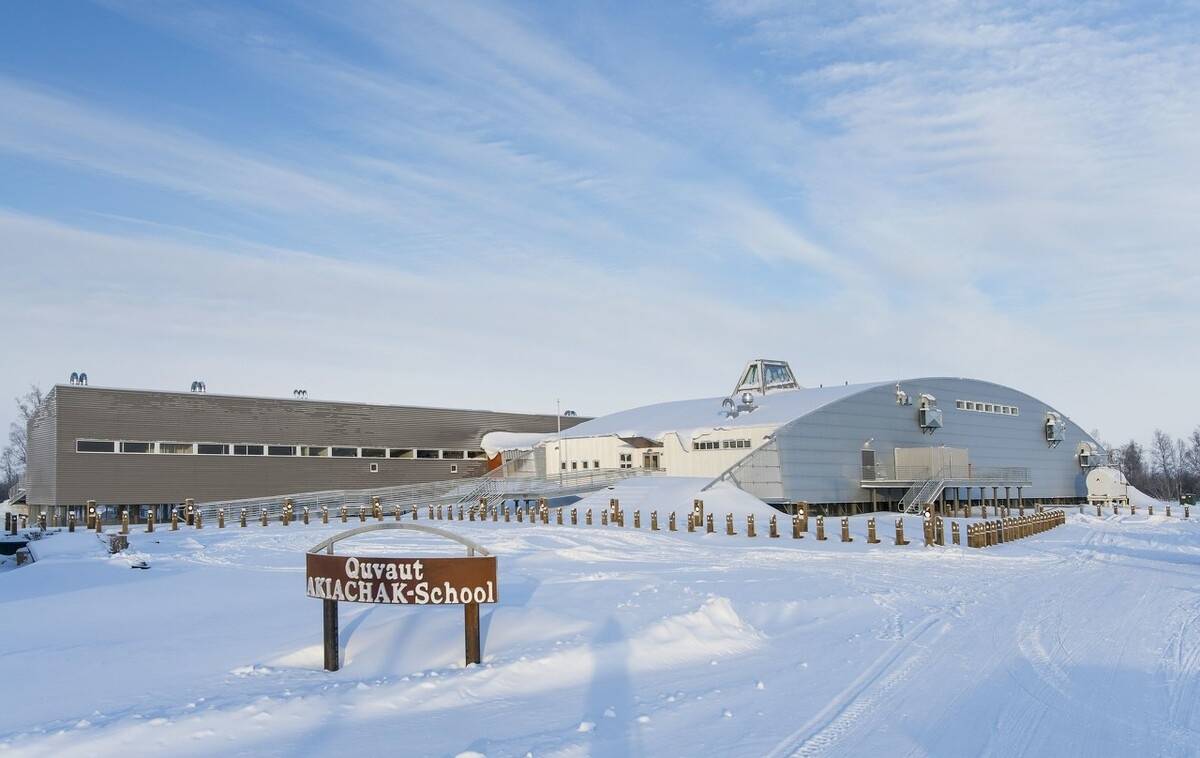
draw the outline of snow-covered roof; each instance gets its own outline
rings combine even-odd
[[[836,401],[867,390],[893,383],[877,382],[873,383],[774,391],[764,395],[754,394],[754,410],[741,412],[730,418],[722,404],[724,397],[716,397],[660,403],[622,411],[593,419],[563,431],[563,438],[573,438],[615,435],[625,437],[640,436],[656,439],[671,431],[687,434],[699,429],[727,429],[743,427],[780,426]]]

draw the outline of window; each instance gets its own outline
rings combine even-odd
[[[382,458],[386,457],[386,450],[382,448],[362,448],[360,452],[361,456],[365,458]]]
[[[110,453],[115,452],[116,443],[111,441],[77,440],[76,452],[83,452],[96,453],[105,452]]]
[[[600,468],[600,463],[598,460],[594,460],[596,461],[593,461],[593,468],[598,469]]]
[[[331,448],[331,457],[358,457],[358,449],[354,447],[335,447]]]
[[[161,454],[193,454],[195,450],[195,446],[191,443],[165,442],[160,442],[158,445],[158,452]]]
[[[440,451],[435,449],[418,449],[415,456],[419,459],[436,459],[440,458]]]
[[[121,442],[121,452],[126,453],[152,453],[153,443],[147,442]]]
[[[308,446],[302,447],[302,455],[308,457],[329,457],[330,452],[330,448],[326,447]]]
[[[1016,406],[970,401],[956,400],[956,407],[964,410],[971,411],[997,414],[1015,416],[1019,415],[1019,408]]]
[[[587,462],[586,460],[582,462],[582,467],[583,469],[587,469],[588,467],[588,460]]]
[[[486,452],[482,450],[476,450],[474,451],[467,451],[466,455],[467,459],[474,460],[486,460],[487,456]]]
[[[571,463],[571,469],[576,471],[577,467],[577,462],[573,461]]]
[[[369,464],[369,469],[370,473],[378,473],[379,469],[379,463],[373,462]]]
[[[389,449],[389,458],[401,458],[410,459],[415,457],[413,449]]]
[[[229,447],[227,444],[215,443],[198,443],[196,447],[197,454],[202,455],[227,455],[229,452]]]
[[[270,456],[295,456],[295,446],[272,445],[267,447],[267,454]]]
[[[442,458],[445,459],[464,460],[466,456],[466,452],[461,450],[442,450]]]
[[[619,457],[620,461],[619,467],[622,469],[629,469],[633,467],[632,462],[632,453],[621,453]]]
[[[262,445],[257,445],[235,444],[233,447],[233,455],[239,455],[260,456],[264,454],[264,449]]]
[[[453,464],[450,468],[450,473],[454,474],[458,473],[458,466],[457,464]]]
[[[561,462],[560,465],[560,470],[566,470],[567,466],[566,462]]]

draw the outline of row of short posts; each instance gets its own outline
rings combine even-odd
[[[1065,512],[1061,510],[1050,510],[1034,515],[995,520],[969,525],[967,532],[967,547],[988,547],[1032,536],[1043,532],[1065,523]]]

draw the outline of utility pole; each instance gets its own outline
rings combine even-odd
[[[559,465],[559,471],[560,489],[562,488],[563,480],[563,472],[561,442],[561,406],[560,399],[556,397],[556,413],[557,435],[556,448],[558,452],[557,456]]]

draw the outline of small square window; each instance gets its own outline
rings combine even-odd
[[[566,462],[561,462],[560,465],[560,469],[562,470],[566,470],[567,466]]]
[[[593,468],[597,469],[600,468],[600,463],[598,460],[594,461],[593,462]]]
[[[374,462],[369,464],[369,469],[370,473],[379,473],[379,464]]]
[[[573,461],[571,463],[571,469],[576,471],[577,467],[577,462]]]
[[[458,473],[459,468],[457,464],[452,464],[450,468],[450,473],[454,474]]]

